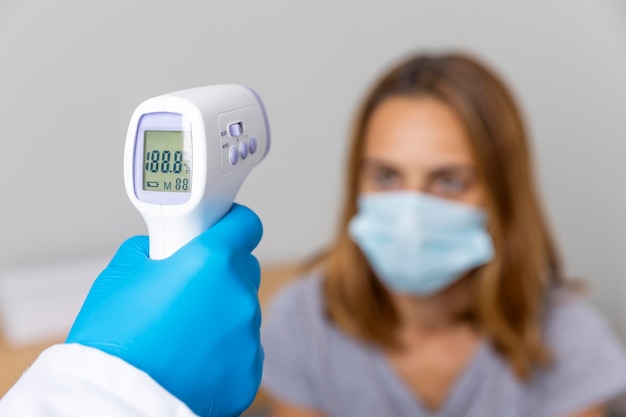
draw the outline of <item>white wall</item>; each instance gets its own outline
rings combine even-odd
[[[226,82],[247,83],[264,97],[272,125],[273,149],[242,189],[238,200],[258,211],[267,229],[257,254],[264,264],[301,258],[322,247],[331,239],[342,192],[345,138],[354,109],[365,89],[391,62],[412,51],[453,47],[468,50],[487,60],[509,80],[524,107],[535,143],[537,165],[548,212],[562,246],[569,273],[586,278],[593,288],[593,300],[626,335],[626,188],[623,184],[626,177],[626,6],[619,0],[598,0],[502,2],[498,1],[446,2],[385,0],[376,2],[319,0],[314,2],[260,1],[165,1],[1,0],[0,5],[0,51],[1,213],[0,268],[112,253],[125,237],[146,232],[142,220],[127,201],[122,180],[122,148],[128,120],[134,107],[145,98],[186,87]]]

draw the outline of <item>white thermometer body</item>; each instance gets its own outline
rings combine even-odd
[[[210,227],[228,212],[240,187],[252,168],[266,156],[270,146],[269,126],[263,104],[255,91],[240,85],[226,84],[201,87],[179,91],[148,99],[140,104],[131,117],[126,139],[124,158],[124,178],[127,194],[146,222],[150,240],[150,259],[162,259],[168,257],[189,241]]]

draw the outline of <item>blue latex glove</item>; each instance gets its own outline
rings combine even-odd
[[[91,346],[118,357],[146,373],[200,416],[237,416],[252,403],[259,386],[262,370],[263,352],[260,342],[260,326],[261,316],[257,293],[260,280],[260,265],[251,253],[262,236],[262,225],[257,216],[247,208],[235,204],[223,219],[167,259],[156,261],[149,259],[148,237],[133,237],[123,244],[108,266],[95,281],[71,330],[66,342]]]

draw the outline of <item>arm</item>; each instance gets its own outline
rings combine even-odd
[[[192,417],[196,416],[187,406],[160,386],[148,375],[118,358],[98,350],[77,344],[63,344],[50,347],[43,352],[0,402],[0,416],[5,417],[21,416],[28,417],[46,417],[63,415],[65,417],[104,416],[143,417]]]
[[[261,238],[262,226],[257,216],[246,208],[234,205],[231,211],[214,226],[165,260],[149,260],[147,237],[134,237],[123,244],[111,262],[94,283],[64,345],[53,347],[56,356],[41,356],[0,403],[0,415],[48,416],[63,415],[68,417],[89,415],[146,416],[236,416],[243,412],[253,400],[260,383],[263,355],[260,339],[260,309],[257,296],[260,274],[258,262],[251,253]],[[160,407],[159,397],[168,397],[170,406]],[[129,385],[129,379],[137,383]]]

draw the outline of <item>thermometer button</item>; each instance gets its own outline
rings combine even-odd
[[[234,165],[238,162],[239,158],[239,152],[236,146],[232,146],[230,149],[229,154],[229,160],[231,164],[232,165]]]
[[[239,152],[242,159],[246,159],[248,155],[248,150],[249,150],[247,142],[241,142],[239,146]]]
[[[241,122],[239,122],[228,125],[228,130],[229,136],[233,137],[237,137],[241,135],[243,132],[243,127]]]
[[[254,154],[257,150],[257,140],[255,137],[251,137],[250,139],[249,148],[251,154]]]

